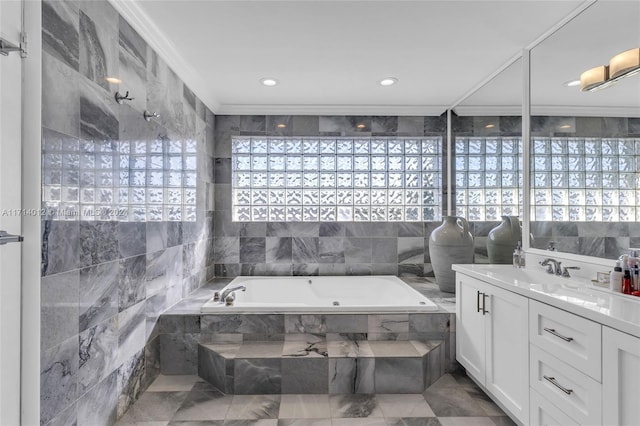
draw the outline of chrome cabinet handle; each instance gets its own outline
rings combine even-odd
[[[482,293],[478,291],[477,292],[477,312],[480,312],[480,296]]]
[[[554,329],[544,327],[543,330],[567,342],[570,342],[574,340],[572,337],[567,337],[560,334]]]
[[[558,388],[565,393],[565,394],[570,395],[573,393],[573,389],[568,389],[564,387],[558,383],[557,382],[554,377],[550,377],[543,374],[543,378]]]

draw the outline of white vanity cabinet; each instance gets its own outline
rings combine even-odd
[[[457,296],[456,315],[456,355],[459,362],[466,368],[468,373],[523,424],[527,424],[529,419],[528,408],[529,404],[528,319],[528,299],[524,297],[461,274],[457,274],[456,287]]]
[[[602,362],[603,409],[603,425],[636,426],[640,424],[640,338],[603,326],[602,336],[603,340]]]
[[[525,425],[544,426],[560,425],[603,426],[640,426],[640,299],[587,289],[578,289],[574,283],[533,271],[515,269],[505,265],[453,265],[456,272],[456,358],[492,398],[512,415],[514,420]]]

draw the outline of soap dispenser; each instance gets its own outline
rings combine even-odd
[[[523,252],[521,248],[521,244],[519,240],[513,254],[513,267],[516,268],[521,268],[525,266],[524,263],[524,259]]]

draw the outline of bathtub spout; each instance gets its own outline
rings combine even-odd
[[[238,290],[246,291],[246,287],[243,285],[239,285],[234,287],[228,288],[223,291],[220,296],[220,301],[225,302],[228,295],[229,295],[235,291]]]

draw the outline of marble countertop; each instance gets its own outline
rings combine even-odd
[[[230,282],[233,278],[217,278],[194,292],[163,313],[169,315],[199,315],[202,305],[212,298],[215,291],[220,290]],[[440,310],[435,312],[440,312],[455,313],[455,294],[442,292],[439,289],[433,277],[400,277],[403,281],[438,305]]]
[[[541,271],[526,269],[516,269],[509,265],[477,265],[455,264],[452,268],[458,272],[492,284],[504,289],[553,306],[640,338],[640,297],[624,295],[595,287],[584,279],[565,278],[547,274]]]

